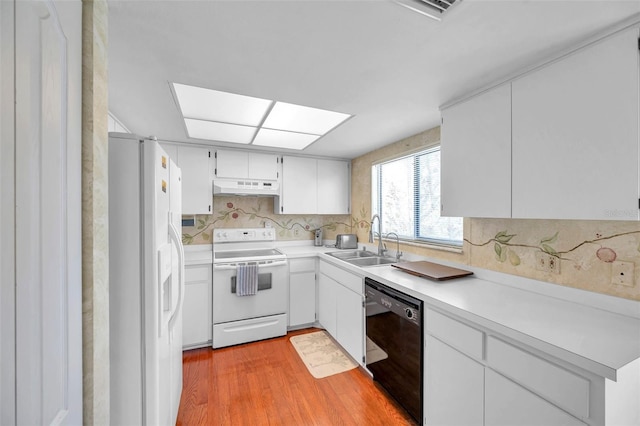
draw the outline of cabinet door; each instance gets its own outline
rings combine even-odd
[[[178,152],[178,146],[172,144],[160,143],[161,147],[165,150],[170,159],[174,161],[174,163],[180,167]]]
[[[278,180],[278,155],[274,154],[252,153],[248,153],[248,177],[252,179],[267,180]]]
[[[315,321],[316,306],[316,295],[315,274],[314,270],[309,272],[291,273],[290,278],[289,322],[289,326],[294,326],[312,323]]]
[[[216,176],[222,178],[240,178],[245,179],[249,177],[249,153],[245,151],[227,150],[216,150]]]
[[[514,81],[512,85],[513,121],[513,218],[637,220],[639,216],[638,203],[639,186],[638,109],[639,72],[638,67],[638,29],[633,29],[612,36]]]
[[[502,425],[506,426],[545,425],[549,426],[558,425],[584,425],[584,423],[541,398],[487,367],[485,374],[485,426]]]
[[[511,84],[505,84],[474,97],[469,100],[446,109],[442,112],[441,159],[441,195],[443,216],[510,218],[511,212]]]
[[[350,170],[350,163],[345,161],[331,160],[317,160],[317,199],[318,214],[349,214],[350,210],[350,183],[351,179]]]
[[[211,266],[205,265],[185,266],[185,290],[183,310],[183,347],[187,348],[206,345],[212,341],[212,296],[211,289],[212,285]]]
[[[424,374],[424,409],[427,425],[462,425],[466,426],[483,425],[484,413],[484,366],[480,364],[432,336],[427,334],[425,337],[426,347]]]
[[[283,156],[282,187],[282,194],[280,202],[280,213],[289,214],[317,214],[317,160],[311,158],[293,157]]]
[[[336,339],[341,346],[359,363],[363,363],[364,343],[364,327],[363,296],[352,291],[341,285],[337,285],[336,290],[336,321],[337,335]]]
[[[339,284],[324,274],[320,274],[318,284],[318,319],[321,326],[332,336],[337,339],[336,319],[336,290]]]
[[[209,168],[210,151],[206,148],[179,146],[178,150],[179,166],[182,172],[182,214],[211,214],[212,201],[213,191]]]

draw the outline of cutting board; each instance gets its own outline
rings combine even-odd
[[[405,262],[390,265],[406,272],[418,276],[440,281],[457,278],[473,274],[473,272],[426,261],[417,261],[413,262]]]

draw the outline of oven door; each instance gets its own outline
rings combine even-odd
[[[236,295],[236,279],[237,263],[229,262],[214,264],[213,269],[213,323],[216,324],[245,319],[285,313],[287,305],[288,269],[286,260],[267,260],[258,262],[259,266],[258,273],[258,290],[255,295],[241,296]]]

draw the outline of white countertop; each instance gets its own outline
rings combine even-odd
[[[511,338],[601,376],[615,380],[617,370],[640,357],[640,302],[618,298],[462,265],[457,265],[447,262],[438,262],[474,271],[474,276],[440,282],[414,276],[390,266],[360,268],[323,254],[337,249],[307,245],[283,244],[277,247],[290,258],[317,256],[354,273],[371,278],[422,300],[429,304]]]

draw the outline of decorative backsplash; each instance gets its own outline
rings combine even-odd
[[[197,215],[195,227],[183,227],[183,244],[211,244],[213,229],[222,228],[257,228],[269,226],[277,230],[277,240],[308,240],[313,239],[315,229],[323,228],[323,239],[334,240],[337,234],[344,233],[352,233],[353,226],[349,215],[328,216],[324,215],[283,215],[274,213],[273,197],[213,196],[213,213],[209,215]]]

